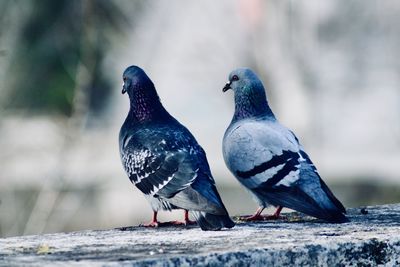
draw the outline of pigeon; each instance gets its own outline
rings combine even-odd
[[[247,68],[239,68],[230,73],[228,82],[223,89],[223,93],[232,88],[234,94],[235,110],[232,120],[223,137],[223,155],[227,167],[242,185],[249,190],[258,203],[259,207],[254,215],[241,218],[250,221],[254,220],[277,219],[283,207],[289,208],[326,221],[336,223],[347,222],[346,212],[344,207],[327,186],[318,173],[316,168],[293,132],[278,122],[269,106],[263,84],[254,72]],[[262,216],[261,212],[269,205],[277,207],[276,212],[271,216]]]
[[[130,109],[120,131],[119,140],[120,157],[126,173],[133,184],[143,193],[153,209],[153,220],[144,226],[156,227],[161,225],[157,219],[157,211],[162,210],[185,209],[185,224],[189,223],[188,210],[193,216],[202,230],[219,230],[223,228],[232,228],[235,224],[230,218],[216,188],[207,160],[205,152],[190,132],[172,116],[166,110],[161,103],[153,83],[143,70],[136,66],[130,66],[123,72],[123,85],[122,94],[128,93],[130,101]]]

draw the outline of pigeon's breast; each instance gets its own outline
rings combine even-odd
[[[268,152],[268,148],[258,145],[252,130],[249,131],[249,126],[251,130],[254,127],[248,123],[239,123],[232,126],[227,132],[224,138],[223,147],[223,152],[225,161],[229,169],[234,173],[239,170],[248,170],[254,167],[254,163],[255,164],[259,163],[258,158],[254,156],[260,154],[265,154]]]
[[[295,154],[299,151],[298,143],[289,141],[285,135],[284,129],[279,125],[266,121],[243,121],[231,126],[227,131],[224,138],[223,149],[224,158],[227,165],[230,170],[240,181],[242,180],[239,174],[243,173],[254,177],[258,174],[250,175],[260,168],[275,157],[289,151]],[[284,167],[284,163],[276,165],[272,168],[265,170],[260,174],[264,180],[272,176],[277,172]]]

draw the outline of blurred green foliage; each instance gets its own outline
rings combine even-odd
[[[7,100],[4,105],[9,108],[20,108],[43,113],[52,113],[70,115],[73,109],[73,100],[77,90],[83,90],[86,95],[86,106],[95,113],[101,110],[110,95],[111,86],[102,64],[113,40],[122,33],[123,26],[128,25],[128,20],[118,2],[107,0],[56,0],[44,0],[40,1],[32,1],[28,17],[24,18],[19,34],[16,47],[11,52],[11,63],[8,72]],[[78,71],[84,69],[86,81],[80,84]]]

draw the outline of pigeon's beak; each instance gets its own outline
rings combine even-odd
[[[231,89],[231,85],[230,87],[231,83],[231,81],[229,81],[229,83],[228,81],[222,90],[224,92],[228,91],[227,90]]]
[[[126,93],[126,89],[125,82],[123,83],[122,94],[125,94]]]

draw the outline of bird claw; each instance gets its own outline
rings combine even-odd
[[[183,223],[185,223],[185,225],[195,225],[198,223],[195,221],[187,220]]]
[[[157,221],[152,221],[148,223],[140,224],[139,226],[143,227],[147,227],[156,228],[160,226],[160,223]]]
[[[245,221],[260,221],[271,220],[275,220],[284,219],[284,217],[279,215],[274,214],[272,215],[259,215],[243,216],[239,217],[240,220]]]
[[[147,223],[138,225],[141,227],[145,227],[154,228],[170,226],[185,226],[194,225],[198,224],[194,221],[189,220],[185,221],[176,221],[162,222],[154,221]]]
[[[258,214],[254,214],[256,215],[244,216],[239,217],[240,220],[245,221],[262,221],[264,220],[264,216]]]
[[[177,226],[181,225],[186,226],[191,225],[195,225],[196,223],[195,221],[187,220],[183,221],[174,221],[166,222],[166,224],[171,225]]]

